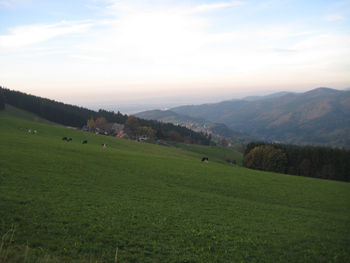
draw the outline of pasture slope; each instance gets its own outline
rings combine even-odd
[[[350,183],[331,181],[256,171],[216,162],[201,163],[199,159],[203,155],[177,148],[141,143],[86,133],[57,126],[0,116],[0,232],[2,239],[0,249],[0,262],[231,262],[350,262]],[[23,127],[37,130],[38,134],[29,134]],[[62,136],[73,137],[73,142],[61,141]],[[102,148],[100,143],[108,143],[108,148]],[[86,138],[89,144],[81,143]]]
[[[222,147],[220,146],[205,146],[196,144],[176,143],[168,142],[172,145],[176,147],[187,151],[196,153],[203,157],[208,157],[210,162],[212,161],[220,163],[226,163],[227,158],[234,158],[239,166],[242,166],[243,156],[244,155],[240,153],[229,148]]]

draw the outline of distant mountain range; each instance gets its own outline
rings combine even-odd
[[[266,96],[253,96],[238,100],[232,100],[209,104],[183,106],[173,108],[166,112],[157,112],[158,116],[157,120],[167,121],[176,119],[180,115],[182,119],[202,120],[204,122],[225,124],[228,129],[241,134],[248,134],[254,138],[268,141],[303,145],[307,144],[346,147],[350,147],[350,90],[343,91],[327,88],[318,88],[304,93],[279,92]],[[153,118],[150,113],[147,118]],[[174,113],[178,113],[177,117]]]
[[[251,101],[256,101],[264,99],[275,98],[283,96],[289,94],[295,94],[291,92],[278,92],[276,93],[275,93],[263,96],[249,96],[242,99],[242,100]]]

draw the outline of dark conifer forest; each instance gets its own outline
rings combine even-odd
[[[2,89],[1,88],[0,86],[0,110],[4,110],[5,108],[5,101]]]
[[[350,150],[338,148],[309,146],[301,146],[278,144],[271,144],[263,142],[252,142],[247,145],[244,154],[244,166],[248,168],[269,171],[284,173],[295,175],[319,178],[346,181],[350,181]]]

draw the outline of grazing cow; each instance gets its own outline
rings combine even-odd
[[[107,147],[107,144],[104,143],[100,145],[104,146],[102,147],[105,148]]]
[[[37,130],[34,130],[33,133],[36,134],[37,134]]]
[[[85,140],[81,143],[83,144],[87,144],[88,142],[89,141]]]
[[[208,162],[208,157],[203,157],[201,161],[204,162]]]
[[[68,140],[67,137],[63,137],[62,140],[67,141]]]
[[[67,138],[67,142],[73,141],[72,140],[72,138]]]

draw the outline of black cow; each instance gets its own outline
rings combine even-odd
[[[88,142],[89,141],[85,140],[81,143],[83,144],[87,144]]]
[[[63,137],[62,140],[67,141],[67,137]]]
[[[68,143],[70,141],[72,141],[72,138],[67,138]]]
[[[208,162],[208,157],[203,157],[201,161],[204,162]]]

